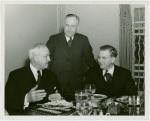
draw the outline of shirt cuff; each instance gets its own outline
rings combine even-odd
[[[25,96],[24,105],[24,109],[29,106],[29,102],[27,102],[27,93]]]

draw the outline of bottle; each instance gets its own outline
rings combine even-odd
[[[94,109],[93,115],[97,115],[97,111],[98,110]]]
[[[132,99],[130,95],[128,98],[128,104],[131,105],[132,103]]]
[[[136,101],[135,95],[133,95],[132,101],[134,106],[135,105],[136,105],[135,99]]]
[[[140,105],[140,96],[138,94],[137,99],[137,103],[135,104]]]
[[[130,95],[128,98],[128,111],[129,115],[133,115],[133,111],[134,109],[133,110],[134,106],[133,103],[133,99]]]
[[[136,102],[135,111],[136,109],[136,115],[140,115],[140,96],[138,95],[136,99],[137,99]]]
[[[133,108],[132,107],[128,107],[129,115],[132,115],[133,113]]]
[[[100,110],[99,115],[102,116],[103,116],[103,112],[104,111]]]
[[[136,115],[140,115],[140,107],[136,107]]]

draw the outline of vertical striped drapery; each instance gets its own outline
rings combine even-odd
[[[132,21],[131,14],[130,5],[126,4],[122,4],[124,5],[120,5],[120,33],[119,48],[119,54],[120,66],[121,66],[130,70],[131,72],[132,70]]]

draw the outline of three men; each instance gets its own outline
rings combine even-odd
[[[53,72],[47,70],[49,61],[50,61],[50,56],[49,58],[50,53],[46,45],[39,43],[40,44],[35,44],[29,51],[30,65],[29,65],[13,71],[9,74],[9,77],[5,87],[5,108],[9,113],[9,109],[23,110],[30,105],[33,106],[34,106],[38,103],[43,103],[48,101],[49,100],[59,100],[61,99],[61,95],[59,93],[55,93],[56,90],[60,91],[60,87],[56,76]]]
[[[61,91],[63,92],[64,98],[68,101],[74,100],[74,94],[75,90],[79,90],[82,89],[83,85],[84,77],[84,60],[85,62],[89,68],[93,67],[96,65],[96,61],[95,60],[92,52],[92,48],[87,37],[88,36],[81,35],[83,34],[76,33],[79,26],[79,23],[80,21],[78,16],[74,14],[69,14],[65,17],[64,28],[64,32],[62,33],[50,36],[49,41],[48,39],[47,45],[51,53],[51,59],[50,70],[54,72],[57,76],[61,86]]]
[[[30,105],[35,105],[38,103],[43,103],[49,100],[60,100],[61,96],[58,92],[56,95],[55,91],[57,90],[62,93],[64,98],[68,101],[74,100],[74,92],[77,90],[81,90],[84,85],[84,60],[89,68],[86,78],[85,84],[96,84],[96,93],[104,94],[110,97],[117,97],[125,95],[137,95],[137,93],[133,79],[130,71],[124,68],[114,65],[115,59],[117,56],[117,52],[115,48],[109,45],[107,45],[100,47],[100,52],[98,58],[99,67],[95,60],[92,52],[92,48],[87,37],[87,36],[77,33],[78,28],[80,20],[78,16],[74,14],[68,14],[65,18],[64,28],[64,32],[59,34],[53,35],[50,37],[47,43],[48,48],[42,44],[37,44],[32,47],[29,52],[30,65],[24,67],[11,72],[9,76],[8,81],[5,88],[5,106],[6,110],[9,109],[17,109],[22,110]],[[47,70],[49,61],[51,56],[50,71]],[[49,50],[51,53],[50,55]]]
[[[96,92],[94,93],[104,94],[110,97],[118,97],[126,95],[137,95],[137,92],[134,81],[131,75],[131,72],[128,70],[124,68],[114,65],[115,60],[117,56],[117,52],[115,48],[109,45],[105,45],[100,47],[100,51],[98,56],[98,60],[99,66],[94,68],[89,69],[88,74],[87,72],[86,80],[85,84],[87,84],[91,83],[96,85]]]

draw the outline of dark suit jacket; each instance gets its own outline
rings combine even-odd
[[[5,108],[8,109],[16,109],[23,110],[24,104],[25,95],[36,85],[36,81],[32,72],[29,65],[27,66],[26,66],[11,72],[9,75],[9,77],[5,87]],[[47,94],[46,98],[39,102],[47,102],[49,94],[55,93],[54,92],[54,87],[58,88],[56,89],[59,90],[60,90],[59,84],[57,80],[56,76],[52,71],[51,73],[50,71],[46,69],[42,71],[42,80],[40,84],[40,89],[45,89],[45,90]]]
[[[111,97],[111,96],[115,96],[119,97],[125,95],[137,95],[137,91],[135,85],[135,83],[131,75],[131,72],[128,70],[124,68],[120,67],[119,67],[115,65],[114,70],[113,77],[113,81],[111,87],[108,86],[107,83],[104,78],[102,68],[101,70],[99,66],[94,68],[89,69],[87,73],[86,78],[85,84],[95,84],[96,86],[96,92],[94,93],[99,94],[104,94]]]
[[[52,35],[49,40],[48,39],[47,45],[50,51],[51,60],[50,69],[52,71],[56,74],[60,83],[62,91],[63,91],[66,85],[68,80],[70,80],[71,87],[73,90],[73,91],[81,89],[82,85],[83,87],[84,69],[84,60],[87,65],[90,68],[96,65],[96,61],[95,60],[92,52],[92,48],[89,42],[87,37],[83,35],[76,33],[73,40],[72,46],[73,47],[69,48],[64,33],[59,34],[53,35]]]

